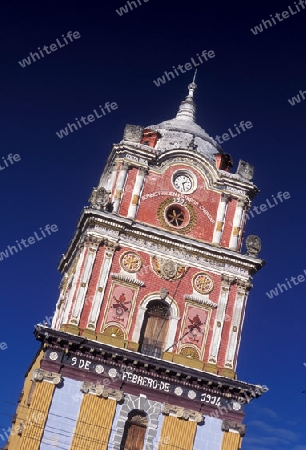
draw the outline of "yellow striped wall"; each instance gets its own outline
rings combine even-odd
[[[32,383],[31,379],[33,370],[40,368],[40,362],[44,354],[43,350],[39,350],[31,364],[25,376],[25,380],[23,389],[22,393],[22,397],[16,411],[16,417],[15,421],[12,426],[12,432],[9,439],[9,443],[8,450],[19,450],[21,437],[17,433],[21,423],[26,421],[29,413],[29,406],[28,402],[29,398],[29,394],[31,389]]]
[[[221,450],[239,450],[241,447],[242,439],[239,433],[225,432],[223,436],[223,439],[222,446]]]
[[[197,427],[197,423],[193,421],[188,421],[171,416],[167,416],[164,420],[161,434],[160,438],[160,442],[158,450],[192,450]]]
[[[91,394],[86,394],[83,399],[71,447],[71,450],[106,450],[116,409],[116,400],[101,398]]]
[[[37,382],[36,384],[32,402],[29,411],[28,417],[25,422],[20,445],[20,450],[38,450],[39,448],[50,406],[55,387],[55,385],[47,382]]]

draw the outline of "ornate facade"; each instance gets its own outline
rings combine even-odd
[[[174,119],[146,128],[127,124],[122,142],[113,146],[98,185],[91,193],[88,207],[84,208],[69,246],[58,265],[63,278],[51,328],[41,324],[36,326],[35,335],[42,345],[28,372],[7,448],[11,450],[43,450],[54,448],[69,450],[127,449],[132,450],[239,450],[245,432],[244,405],[262,394],[267,388],[238,380],[236,372],[237,360],[246,305],[253,275],[265,264],[258,256],[261,241],[256,235],[246,238],[246,254],[241,251],[247,212],[258,189],[253,183],[253,166],[241,160],[236,173],[230,173],[233,164],[231,158],[195,121],[194,92],[197,86],[191,82],[188,94]]]

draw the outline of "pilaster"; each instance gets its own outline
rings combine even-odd
[[[143,188],[144,182],[145,177],[148,172],[149,171],[145,168],[140,167],[138,172],[132,194],[132,198],[129,206],[128,213],[128,218],[133,219],[135,219],[136,216],[139,203],[139,199]]]
[[[211,345],[209,355],[208,362],[205,366],[205,370],[212,371],[214,365],[215,367],[214,373],[218,372],[217,371],[216,367],[221,340],[222,332],[224,324],[226,317],[225,313],[227,305],[230,289],[231,284],[234,282],[234,278],[231,278],[223,274],[222,279],[221,290],[218,305]]]
[[[114,213],[118,213],[120,206],[123,189],[126,179],[129,168],[129,164],[123,163],[120,168],[119,170],[119,174],[117,180],[113,201],[113,211]]]
[[[227,208],[229,201],[231,201],[232,197],[228,194],[222,193],[220,200],[220,202],[218,208],[216,221],[212,244],[213,243],[214,244],[220,245],[221,240],[223,232],[224,224]]]
[[[234,363],[237,351],[238,337],[241,325],[243,308],[249,291],[252,285],[250,283],[237,280],[237,285],[238,285],[233,314],[228,344],[225,361],[225,368],[235,370]]]
[[[87,248],[85,244],[85,239],[83,239],[79,245],[79,254],[77,257],[77,263],[74,276],[73,279],[71,288],[68,296],[67,303],[63,317],[62,324],[67,324],[68,322],[69,314],[71,310],[73,303],[73,297],[74,299],[77,284],[78,284],[81,273],[81,268],[82,268],[86,252],[87,252]]]
[[[111,241],[106,242],[107,247],[104,256],[104,258],[100,273],[98,285],[92,304],[92,307],[89,318],[87,328],[84,332],[84,336],[96,339],[96,334],[95,332],[98,319],[107,283],[110,273],[112,262],[115,252],[118,247],[118,243]]]
[[[97,249],[101,243],[101,239],[99,239],[92,237],[88,237],[88,250],[84,267],[81,277],[81,281],[79,287],[76,298],[70,321],[70,324],[78,326],[87,290],[92,271],[93,266],[95,261]]]
[[[231,237],[229,245],[230,250],[237,250],[238,248],[238,244],[241,228],[242,218],[244,209],[246,204],[246,200],[244,199],[238,199],[234,217],[233,221],[233,225]]]

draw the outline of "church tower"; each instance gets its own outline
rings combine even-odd
[[[246,238],[246,252],[242,252],[246,215],[258,190],[253,183],[253,166],[240,159],[236,173],[230,173],[233,165],[230,155],[224,153],[218,143],[196,124],[194,96],[196,85],[192,81],[187,97],[181,104],[175,118],[152,126],[126,125],[122,142],[113,146],[100,179],[79,219],[75,233],[59,264],[61,274],[60,295],[51,327],[37,324],[34,335],[42,345],[27,374],[7,446],[8,450],[236,450],[240,449],[245,431],[243,406],[264,393],[268,388],[238,380],[236,372],[237,360],[246,305],[253,275],[265,264],[258,256],[261,244],[257,235]]]

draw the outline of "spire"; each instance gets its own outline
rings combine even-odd
[[[196,68],[194,75],[192,83],[188,84],[188,89],[189,91],[187,96],[183,102],[182,100],[181,106],[180,104],[179,110],[176,116],[177,119],[195,122],[196,104],[195,106],[194,99],[194,93],[197,87],[195,83],[196,73],[197,75],[197,70]]]

